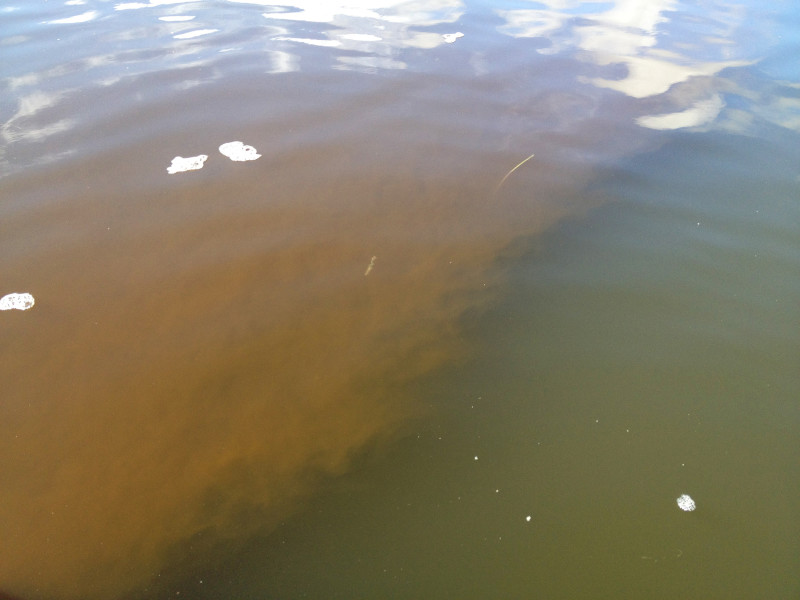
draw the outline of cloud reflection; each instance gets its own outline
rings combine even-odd
[[[264,18],[274,21],[300,22],[334,25],[321,29],[320,34],[324,39],[290,36],[273,39],[361,52],[370,55],[363,57],[341,56],[337,58],[337,68],[362,68],[402,69],[408,66],[396,56],[398,50],[406,48],[432,49],[449,42],[442,34],[417,30],[456,22],[466,12],[462,0],[440,0],[423,4],[415,1],[401,0],[357,0],[347,3],[326,2],[321,0],[298,0],[289,8],[280,8],[264,0],[228,0],[236,3],[268,6],[273,9],[262,14]]]
[[[479,77],[493,73],[486,58],[497,38],[483,37],[489,48],[476,49],[470,30],[458,22],[469,12],[463,0],[357,0],[345,1],[299,0],[284,5],[267,0],[226,0],[213,5],[196,0],[136,0],[88,6],[84,0],[70,0],[55,10],[41,8],[42,16],[32,15],[39,27],[54,28],[48,34],[52,47],[37,48],[33,30],[10,31],[2,44],[14,47],[18,58],[9,64],[8,75],[3,81],[11,96],[3,99],[10,117],[0,128],[0,139],[6,143],[36,143],[92,119],[87,109],[71,110],[64,105],[93,89],[106,88],[150,74],[172,71],[171,84],[174,92],[223,79],[228,73],[219,65],[220,57],[258,57],[263,74],[330,69],[368,72],[429,68],[412,51],[436,49],[468,36],[456,46],[470,53],[466,62]],[[507,37],[538,39],[530,52],[555,56],[588,66],[571,83],[617,92],[639,101],[629,119],[643,127],[658,129],[721,126],[740,132],[746,116],[735,113],[725,95],[736,94],[743,98],[747,115],[797,130],[796,93],[789,84],[759,91],[754,101],[750,82],[732,85],[729,71],[756,63],[770,43],[744,44],[741,39],[773,40],[773,32],[747,32],[749,8],[745,2],[704,8],[704,20],[690,20],[680,0],[545,0],[530,3],[497,3],[492,10],[503,20],[496,30]],[[43,95],[49,98],[40,111],[30,109]],[[88,30],[97,44],[82,44]],[[66,148],[50,154],[50,159],[72,151]],[[2,10],[18,13],[13,5]]]
[[[672,113],[639,117],[636,122],[644,127],[659,130],[666,130],[701,126],[709,123],[718,117],[725,105],[720,95],[717,94],[706,100],[700,100],[686,110]]]
[[[132,10],[146,8],[151,8],[169,5],[178,5],[196,3],[202,2],[200,0],[150,0],[146,3],[140,2],[135,2],[119,3],[114,6],[114,9],[118,11],[127,10]]]
[[[406,69],[409,65],[402,54],[405,49],[431,49],[453,42],[444,33],[424,30],[456,22],[466,12],[462,0],[438,0],[424,4],[414,0],[354,0],[350,2],[326,2],[319,0],[298,0],[290,6],[259,0],[231,0],[214,7],[199,0],[167,0],[125,1],[96,6],[74,15],[76,5],[86,8],[83,0],[69,2],[54,10],[39,9],[48,16],[36,24],[61,28],[48,38],[58,51],[41,53],[26,35],[6,36],[6,43],[18,39],[21,53],[15,65],[29,65],[3,80],[15,93],[5,101],[12,114],[0,129],[0,139],[7,143],[35,143],[68,130],[91,116],[79,116],[83,103],[74,112],[65,106],[93,88],[106,88],[153,73],[175,72],[172,85],[175,91],[224,78],[226,72],[214,67],[221,55],[261,54],[266,74],[286,73],[307,67],[365,71]],[[206,66],[201,81],[178,72]],[[328,65],[317,52],[309,62],[310,47],[329,49]],[[73,24],[85,24],[103,22],[102,30],[71,28]],[[258,10],[264,24],[254,24],[248,5]],[[73,150],[38,157],[39,164]],[[96,44],[83,44],[88,30]],[[70,113],[55,120],[51,115],[59,112]]]
[[[716,77],[723,69],[751,64],[749,60],[707,60],[668,46],[672,26],[670,19],[678,7],[678,0],[618,0],[609,6],[609,2],[572,0],[542,0],[535,8],[497,11],[506,21],[500,30],[510,36],[544,38],[550,42],[540,53],[570,52],[583,62],[603,67],[618,65],[624,67],[623,75],[615,78],[604,76],[585,77],[580,80],[598,87],[614,90],[636,99],[641,99],[664,94],[693,79]],[[658,116],[640,117],[637,121],[641,126],[659,129],[690,127],[708,123],[719,115],[725,103],[715,91],[702,90],[701,95],[687,96],[683,89],[681,110]],[[695,85],[694,89],[699,91],[704,87]]]
[[[218,29],[196,29],[185,32],[179,34],[175,34],[173,37],[176,39],[191,39],[207,35],[218,32]]]
[[[74,16],[48,21],[48,24],[62,24],[85,23],[97,19],[101,14],[97,11],[91,10]]]

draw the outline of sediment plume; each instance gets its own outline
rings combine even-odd
[[[148,215],[130,219],[116,236],[72,240],[54,260],[48,249],[31,253],[30,277],[38,282],[36,308],[7,323],[0,370],[6,400],[0,408],[0,454],[3,458],[3,485],[0,494],[0,584],[28,600],[101,600],[141,592],[170,565],[168,560],[193,544],[233,544],[270,529],[297,509],[322,481],[347,471],[355,456],[394,437],[425,408],[403,393],[403,384],[464,355],[459,319],[489,302],[497,279],[490,266],[516,236],[547,227],[566,212],[556,198],[530,206],[524,224],[514,214],[520,207],[489,205],[494,181],[486,181],[483,188],[417,173],[341,170],[351,176],[310,178],[304,186],[277,181],[270,202],[254,203],[256,183],[226,178],[161,192]],[[223,197],[251,198],[234,210],[218,210]],[[83,210],[102,210],[100,197],[85,197]]]

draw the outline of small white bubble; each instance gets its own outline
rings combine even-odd
[[[526,522],[530,522],[532,518],[529,514],[527,517],[526,515]]]

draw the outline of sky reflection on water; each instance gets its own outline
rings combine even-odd
[[[639,101],[631,107],[631,118],[644,128],[665,129],[712,126],[745,133],[757,118],[785,127],[800,130],[800,82],[764,77],[758,66],[773,45],[797,43],[790,24],[773,19],[751,19],[753,11],[764,7],[750,2],[694,9],[675,0],[601,2],[572,0],[532,3],[529,9],[450,1],[436,3],[369,1],[335,3],[307,0],[288,6],[257,0],[230,0],[224,5],[173,0],[116,3],[84,0],[62,4],[7,6],[3,12],[11,33],[5,41],[4,88],[5,103],[13,112],[0,129],[7,169],[11,167],[14,144],[37,143],[79,127],[82,120],[57,108],[88,87],[111,87],[149,73],[174,71],[172,87],[185,89],[226,79],[226,63],[238,56],[258,63],[247,68],[267,74],[334,69],[353,69],[367,72],[402,69],[436,72],[438,57],[417,54],[446,46],[456,56],[446,59],[470,66],[478,78],[504,66],[481,59],[489,49],[506,46],[503,37],[532,41],[530,51],[543,57],[562,56],[593,67],[577,78],[575,85],[587,84],[617,92]],[[790,72],[792,60],[786,55],[783,67],[771,59],[769,71]],[[96,45],[81,44],[86,35],[96,36]],[[465,30],[463,39],[446,38]],[[67,147],[56,156],[71,153]]]

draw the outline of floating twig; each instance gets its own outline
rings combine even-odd
[[[372,256],[372,257],[368,266],[364,274],[364,276],[368,276],[374,267],[377,256]]]
[[[500,188],[505,182],[511,174],[535,156],[535,154],[532,154],[520,162],[510,170],[506,174],[498,184],[495,189],[493,196],[496,195]]]

